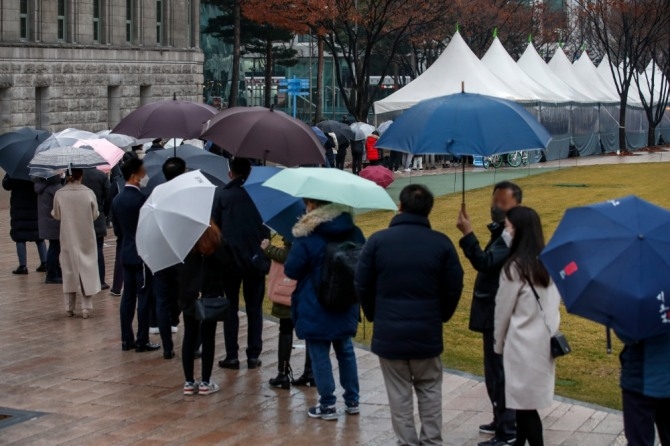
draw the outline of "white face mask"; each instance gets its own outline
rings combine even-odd
[[[512,242],[513,240],[513,236],[506,228],[502,233],[501,237],[508,248],[511,248]]]

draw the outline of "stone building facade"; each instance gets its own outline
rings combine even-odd
[[[97,131],[111,128],[132,110],[146,103],[176,96],[180,99],[201,101],[203,78],[203,56],[199,46],[199,0],[0,0],[0,133],[26,126],[56,131],[69,127]]]

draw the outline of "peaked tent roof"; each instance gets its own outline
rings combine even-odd
[[[661,94],[668,95],[667,91],[663,88],[670,88],[667,84],[670,80],[663,73],[653,61],[650,61],[645,70],[646,71],[640,73],[640,80],[642,92],[645,98],[648,100],[650,87],[649,82],[651,82],[653,77],[654,87],[653,85],[654,97],[654,102],[658,104]],[[631,88],[638,88],[635,86],[631,86]]]
[[[553,91],[564,96],[569,97],[571,101],[582,103],[590,103],[595,101],[591,98],[586,96],[575,90],[557,77],[537,52],[532,43],[529,43],[523,54],[517,63],[523,70],[528,75],[536,82]]]
[[[600,92],[610,97],[612,102],[619,102],[620,100],[618,94],[614,85],[604,80],[598,71],[595,65],[588,55],[587,51],[583,51],[581,55],[573,64],[574,71],[584,82],[588,82],[594,89],[598,88]]]
[[[559,47],[550,61],[548,65],[555,75],[571,87],[585,96],[591,98],[593,102],[605,103],[616,102],[618,100],[599,87],[600,79],[597,77],[585,76],[578,76],[572,63],[568,59],[563,50]]]
[[[559,93],[551,90],[538,83],[525,73],[516,63],[503,46],[498,37],[495,37],[491,45],[481,60],[484,65],[495,75],[504,82],[514,91],[521,96],[529,94],[536,97],[543,102],[555,103],[570,102],[570,98]]]
[[[391,95],[374,103],[375,114],[385,113],[408,109],[422,100],[461,92],[461,82],[465,83],[465,91],[469,93],[476,93],[515,101],[538,100],[538,98],[529,99],[528,95],[520,96],[509,88],[510,87],[489,71],[470,49],[459,33],[456,32],[447,47],[437,60],[422,74],[407,85]]]
[[[613,91],[618,93],[615,80],[610,68],[609,64],[609,60],[606,55],[602,60],[598,66],[596,70],[606,85],[609,85],[609,88],[613,89]],[[642,106],[640,97],[636,87],[632,86],[629,88],[627,104],[633,106],[640,107]]]

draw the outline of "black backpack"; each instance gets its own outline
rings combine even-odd
[[[326,311],[337,313],[346,311],[358,302],[354,284],[355,271],[364,245],[347,240],[352,237],[350,233],[343,240],[329,241],[326,247],[325,259],[322,272],[321,282],[316,290],[319,302]]]

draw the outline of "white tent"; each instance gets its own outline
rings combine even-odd
[[[642,95],[648,102],[651,98],[649,93],[651,84],[653,83],[653,99],[656,106],[661,98],[667,98],[670,81],[668,79],[653,61],[650,62],[644,72],[640,74],[640,82],[642,91]],[[656,142],[661,134],[665,142],[670,142],[670,104],[668,104],[661,121],[656,128]]]
[[[409,108],[423,100],[461,92],[461,85],[464,81],[465,92],[482,94],[515,101],[538,100],[537,96],[531,98],[528,94],[521,96],[516,93],[506,84],[489,71],[470,49],[459,33],[456,32],[447,47],[437,60],[420,76],[398,91],[374,104],[375,114],[379,122],[394,118],[400,112]]]
[[[616,82],[610,68],[608,58],[606,55],[598,66],[596,70],[606,87],[618,95],[618,91],[616,86]],[[636,87],[633,84],[629,90],[627,104],[636,107],[641,107],[641,101]]]
[[[573,63],[574,73],[578,76],[580,80],[595,91],[600,95],[605,97],[605,102],[620,102],[618,94],[613,84],[605,81],[588,55],[587,51],[583,51],[580,57]]]
[[[536,96],[541,102],[554,103],[561,103],[570,102],[570,98],[559,93],[551,90],[536,82],[521,69],[507,52],[498,38],[496,37],[484,56],[481,59],[482,63],[494,74],[508,85],[514,92],[520,96]]]
[[[612,95],[607,92],[605,88],[601,86],[602,82],[595,72],[596,77],[584,77],[577,75],[575,68],[569,60],[561,48],[558,48],[554,55],[548,63],[548,65],[552,72],[572,88],[585,96],[591,98],[593,102],[606,103],[610,102],[615,103],[619,101],[617,96]]]

